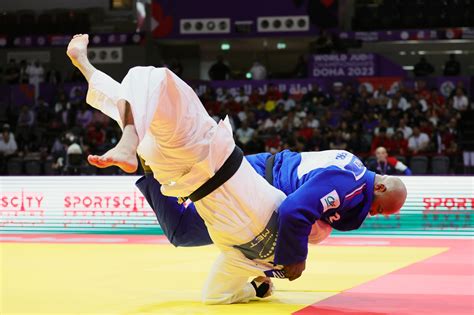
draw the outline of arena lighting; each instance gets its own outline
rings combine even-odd
[[[252,77],[252,74],[249,72],[246,73],[246,78],[249,79],[253,78]]]
[[[405,51],[401,51],[400,50],[399,55],[406,55],[406,52]]]
[[[463,51],[461,50],[454,50],[453,53],[456,54],[463,54]]]
[[[286,49],[287,47],[286,43],[282,42],[278,42],[277,45],[277,49]]]
[[[414,66],[412,65],[406,65],[408,66],[403,66],[403,69],[406,70],[411,71],[409,70],[414,70]]]
[[[231,47],[229,43],[222,43],[220,47],[221,50],[230,50],[230,46]]]
[[[309,31],[309,17],[304,15],[300,16],[273,16],[257,17],[257,32],[288,32]]]
[[[180,34],[224,34],[230,33],[230,18],[210,18],[208,19],[180,19]]]
[[[425,55],[426,53],[426,51],[418,51],[418,54],[421,55]]]

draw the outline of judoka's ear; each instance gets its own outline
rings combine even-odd
[[[374,191],[377,192],[385,192],[387,189],[385,185],[381,183],[374,185]]]

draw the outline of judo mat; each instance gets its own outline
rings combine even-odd
[[[320,245],[311,246],[304,275],[294,282],[275,278],[275,293],[271,298],[236,305],[212,306],[200,304],[200,292],[211,265],[218,252],[214,246],[191,248],[174,248],[161,236],[132,235],[0,234],[0,314],[230,314],[328,314],[332,315],[355,314],[474,314],[474,239],[349,237],[332,237]]]

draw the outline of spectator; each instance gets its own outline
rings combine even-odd
[[[14,135],[10,130],[10,125],[8,124],[4,124],[3,126],[2,133],[0,139],[0,155],[2,158],[2,162],[6,162],[4,158],[11,156],[15,154],[18,148],[15,139]]]
[[[86,130],[89,126],[89,125],[92,121],[93,115],[91,110],[89,106],[84,102],[81,107],[77,112],[76,117],[76,125],[80,127],[84,130]]]
[[[469,103],[467,96],[466,96],[461,88],[457,88],[454,96],[453,97],[453,108],[459,111],[465,111],[468,109]]]
[[[37,98],[39,95],[39,85],[44,81],[44,77],[45,73],[43,66],[40,64],[39,60],[36,60],[33,64],[29,65],[26,69],[26,73],[28,76],[28,83],[34,86],[35,88],[35,94]]]
[[[247,151],[245,152],[248,154],[255,154],[259,153],[264,152],[265,148],[265,144],[261,139],[261,138],[257,132],[254,132],[253,135],[252,139],[247,143],[246,148]]]
[[[287,112],[291,110],[296,106],[296,101],[291,98],[289,98],[289,94],[288,92],[284,92],[282,95],[282,98],[278,100],[277,105],[282,107],[285,112]]]
[[[346,150],[347,148],[347,143],[344,141],[342,133],[339,129],[338,131],[334,132],[330,138],[329,147],[332,150]]]
[[[19,66],[19,83],[22,84],[29,84],[29,76],[27,72],[27,70],[29,67],[29,66],[26,60],[21,60]]]
[[[370,170],[380,175],[394,175],[398,174],[411,175],[412,173],[410,169],[403,163],[399,161],[394,157],[389,156],[385,147],[381,146],[376,148],[375,152],[376,160],[371,162],[367,167]]]
[[[446,61],[444,68],[444,75],[447,76],[456,76],[460,75],[461,69],[461,67],[459,62],[460,61],[456,60],[454,53],[449,55],[449,59],[450,60]]]
[[[408,141],[404,136],[403,132],[399,129],[394,135],[392,141],[392,153],[396,155],[400,155],[405,156],[408,154]]]
[[[266,79],[267,75],[267,71],[264,65],[263,65],[258,61],[256,60],[253,64],[249,71],[251,75],[252,80],[262,80]]]
[[[408,143],[408,148],[411,153],[411,154],[416,155],[425,152],[428,148],[430,140],[427,134],[421,132],[419,127],[415,126],[413,129],[413,133],[411,137],[409,138]]]
[[[252,139],[255,132],[256,131],[252,128],[248,127],[248,124],[245,120],[243,123],[242,121],[241,127],[237,129],[236,134],[237,140],[244,146]]]
[[[332,52],[334,48],[334,44],[332,38],[332,36],[325,30],[321,30],[321,32],[319,36],[313,44],[312,42],[313,50],[314,50],[316,54],[328,54]]]
[[[437,127],[433,133],[432,143],[433,145],[433,151],[438,154],[451,155],[457,153],[457,147],[454,136],[443,124]]]
[[[398,128],[397,130],[402,132],[403,134],[403,138],[408,139],[413,134],[413,130],[411,127],[407,126],[406,120],[404,119],[400,119],[400,124],[399,122]]]
[[[396,108],[401,110],[402,111],[406,111],[409,107],[410,109],[410,105],[407,101],[405,97],[403,97],[400,91],[397,91],[392,98],[390,98],[387,104],[387,109]]]
[[[88,144],[97,152],[104,152],[105,150],[105,146],[104,148],[106,138],[106,134],[104,130],[103,131],[102,126],[100,122],[96,122],[88,128],[87,135],[87,144]]]
[[[56,69],[53,67],[51,67],[47,72],[45,78],[45,82],[53,84],[57,84],[61,82],[62,77],[60,72]]]
[[[14,59],[10,59],[9,63],[6,68],[4,74],[4,81],[8,84],[18,84],[20,79],[20,73],[19,68]]]
[[[414,67],[414,73],[416,77],[422,77],[427,76],[433,73],[434,72],[434,68],[431,64],[427,62],[426,58],[424,57],[425,56],[421,57],[419,61]]]
[[[308,66],[303,55],[302,55],[300,56],[299,57],[297,63],[294,70],[293,71],[293,77],[298,78],[307,78],[308,76]]]
[[[224,63],[222,55],[217,57],[217,62],[212,65],[209,70],[208,74],[211,80],[216,81],[227,80],[230,75],[230,68]]]
[[[240,104],[248,103],[249,101],[249,96],[245,94],[245,91],[243,87],[242,86],[239,90],[239,92],[234,98],[235,102],[239,103]]]
[[[373,137],[371,145],[371,152],[375,152],[376,148],[380,147],[384,147],[388,149],[387,150],[391,152],[392,148],[392,141],[387,134],[387,131],[386,127],[380,127],[378,133],[379,134],[374,137]]]

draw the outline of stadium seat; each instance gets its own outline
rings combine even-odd
[[[410,165],[410,169],[412,170],[413,174],[426,174],[428,169],[428,158],[425,156],[415,156],[411,158]]]
[[[446,156],[437,156],[433,157],[431,162],[432,164],[432,173],[435,174],[447,174],[449,171],[450,159]]]
[[[7,171],[8,175],[23,175],[23,160],[20,158],[12,158],[8,160],[7,165]]]
[[[82,171],[84,164],[83,165],[84,158],[82,154],[68,154],[66,161],[65,169],[65,173],[68,175],[79,175],[83,172]]]
[[[39,160],[26,160],[24,161],[25,173],[27,175],[40,175],[41,173],[41,164]]]
[[[58,171],[57,170],[53,168],[53,165],[54,161],[50,159],[48,160],[46,160],[44,164],[44,174],[47,175],[57,175],[58,173]]]

